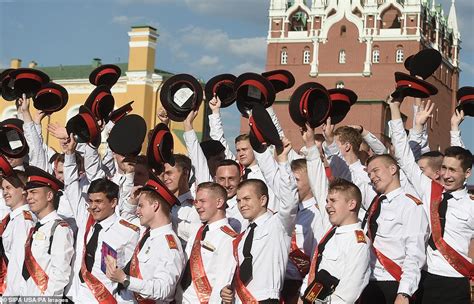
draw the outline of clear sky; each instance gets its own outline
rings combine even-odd
[[[11,58],[21,58],[25,67],[32,59],[42,66],[88,64],[96,57],[101,58],[103,63],[128,62],[128,31],[132,25],[150,25],[157,28],[160,35],[158,42],[155,67],[175,73],[188,73],[205,80],[217,74],[229,72],[237,75],[247,71],[263,72],[265,64],[269,0],[89,0],[0,0],[0,68],[8,67]],[[460,86],[474,86],[474,38],[471,31],[474,27],[474,7],[473,0],[456,0],[456,7],[462,42]],[[224,112],[226,132],[231,139],[239,132],[239,120],[234,118],[239,114],[234,107]],[[474,137],[472,133],[474,126],[474,118],[468,117],[462,124],[463,138],[470,149],[474,152]],[[435,0],[443,5],[445,15],[449,13],[452,0]]]

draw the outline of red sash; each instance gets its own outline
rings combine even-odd
[[[212,287],[210,284],[205,272],[204,266],[202,261],[201,250],[201,239],[203,231],[205,225],[202,225],[198,231],[195,238],[191,252],[189,262],[192,281],[197,295],[201,304],[208,304],[209,300],[212,291]]]
[[[4,251],[3,255],[0,260],[0,294],[4,293],[6,289],[6,284],[7,266],[8,266],[7,259]],[[10,215],[8,213],[1,222],[0,225],[0,238],[4,237],[3,236],[4,231],[10,219]]]
[[[300,274],[302,278],[304,278],[308,272],[310,267],[310,260],[309,256],[299,249],[296,242],[296,236],[295,231],[293,231],[290,250],[289,259],[296,267]]]
[[[391,276],[395,278],[395,280],[399,282],[401,278],[403,272],[400,266],[393,261],[387,257],[374,246],[373,242],[371,247],[375,254],[377,258],[384,268],[389,272]],[[378,197],[377,200],[371,207],[368,212],[369,212],[368,216],[367,221],[368,226],[370,226],[372,216],[380,202]],[[373,241],[375,237],[371,235],[371,230],[367,228],[369,238]]]
[[[438,210],[440,204],[442,200],[443,186],[436,182],[432,180],[431,191],[431,198],[430,213],[432,236],[435,245],[438,250],[452,267],[461,274],[471,280],[474,280],[474,265],[466,259],[448,244],[444,240],[442,237],[440,220]]]
[[[130,263],[130,276],[133,277],[140,279],[143,279],[141,273],[139,265],[138,256],[139,253],[141,248],[140,247],[141,240],[140,240],[137,245],[132,256]],[[139,304],[153,304],[157,301],[149,299],[145,299],[137,293],[133,292],[134,296],[136,300]]]
[[[25,256],[24,261],[28,272],[35,283],[39,290],[43,293],[47,290],[47,288],[49,277],[37,262],[32,253],[31,248],[31,243],[32,237],[35,227],[31,227],[29,232],[28,237],[25,243]]]
[[[240,267],[238,253],[238,246],[244,234],[244,232],[243,232],[233,240],[233,251],[234,257],[237,263],[236,269],[233,280],[234,286],[238,295],[241,300],[242,303],[249,304],[258,304],[258,302],[253,296],[240,279]]]
[[[93,216],[89,215],[86,226],[86,229],[84,235],[84,243],[82,255],[82,262],[80,271],[83,278],[88,287],[96,299],[100,304],[117,304],[116,300],[113,296],[107,289],[92,273],[87,270],[85,262],[86,250],[87,238],[88,232],[89,234],[90,229],[94,223]]]
[[[311,262],[309,273],[308,282],[308,286],[314,281],[315,277],[316,269],[316,265],[319,253],[318,250],[318,245],[317,245],[314,252]],[[332,226],[321,239],[318,243],[319,244],[324,242],[327,237],[331,232],[334,228],[334,226]]]

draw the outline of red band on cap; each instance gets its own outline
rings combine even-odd
[[[170,204],[171,206],[174,205],[175,201],[176,201],[175,197],[171,194],[170,194],[168,190],[164,188],[164,186],[155,181],[151,179],[150,179],[146,182],[145,187],[147,186],[152,188],[156,190],[154,191],[158,194]]]
[[[277,80],[283,82],[287,85],[289,84],[289,78],[282,74],[276,74],[265,77],[269,80]]]
[[[251,85],[255,87],[262,92],[265,97],[265,102],[266,104],[268,100],[268,93],[267,89],[261,82],[251,79],[244,81],[240,86],[239,88],[246,85]]]
[[[312,91],[314,91],[314,89],[307,89],[303,94],[300,101],[300,112],[303,117],[304,117],[307,121],[309,117],[308,104],[309,96]]]
[[[0,156],[0,168],[1,168],[3,172],[5,177],[7,177],[13,175],[13,169],[7,160],[2,156]]]
[[[474,99],[474,95],[464,95],[466,96],[462,96],[459,100],[461,102],[463,102],[467,100],[472,100]]]
[[[92,111],[96,117],[102,119],[102,117],[100,117],[99,106],[100,103],[103,98],[107,96],[108,96],[112,95],[106,92],[100,92],[94,99],[92,106]]]
[[[96,138],[98,134],[98,131],[96,127],[95,119],[91,117],[88,113],[80,113],[79,115],[82,117],[86,124],[89,130],[90,142],[92,142],[94,138]]]
[[[39,76],[35,74],[31,73],[20,73],[22,74],[18,74],[15,78],[15,80],[22,79],[30,79],[35,80],[42,83],[43,81],[43,79]]]
[[[16,125],[12,124],[6,124],[2,126],[5,127],[14,129],[20,133],[23,134],[23,130]]]
[[[414,82],[407,80],[401,80],[397,82],[397,88],[403,86],[407,86],[414,89],[418,90],[428,95],[431,95],[428,89]]]
[[[249,125],[251,128],[258,141],[263,144],[266,144],[266,142],[263,136],[260,131],[259,131],[254,119],[253,116],[250,116],[249,121]]]
[[[106,74],[112,74],[117,75],[117,71],[114,69],[110,68],[106,68],[99,72],[95,78],[95,83],[99,83],[98,82],[101,76],[105,75]]]
[[[44,177],[40,176],[29,176],[28,178],[28,182],[37,182],[46,186],[48,186],[52,188],[53,190],[58,191],[60,190],[60,186],[54,182],[54,181]]]
[[[221,85],[225,84],[229,84],[232,85],[233,83],[233,81],[229,80],[224,80],[220,81],[215,84],[214,85],[212,89],[212,93],[215,94],[217,90],[217,88]]]
[[[165,130],[161,130],[159,131],[158,131],[155,138],[153,142],[153,154],[157,163],[163,163],[164,161],[160,153],[160,148],[159,150],[163,137],[169,132]]]
[[[344,101],[350,104],[351,104],[349,97],[347,95],[339,93],[334,93],[329,95],[332,101],[336,100],[340,101],[338,100]]]

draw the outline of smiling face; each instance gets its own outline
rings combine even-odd
[[[240,212],[245,219],[252,221],[267,211],[267,205],[268,197],[265,195],[260,195],[256,189],[256,185],[248,184],[241,187],[237,190],[237,201]]]
[[[293,174],[295,178],[300,202],[302,202],[312,197],[313,196],[311,190],[308,175],[306,170],[300,169],[298,170],[293,171]]]
[[[246,167],[250,166],[255,162],[255,158],[253,150],[249,140],[241,140],[236,143],[237,160],[238,158],[239,163]]]
[[[219,184],[224,187],[227,193],[227,198],[229,199],[235,196],[237,192],[237,187],[240,181],[240,173],[237,167],[233,165],[227,166],[219,166],[216,171],[215,181]]]
[[[142,192],[139,197],[136,213],[140,221],[140,225],[147,227],[150,227],[150,225],[153,221],[155,217],[155,213],[156,211],[159,207],[159,202],[150,198],[147,194],[147,192]]]
[[[387,193],[399,187],[398,172],[398,167],[394,164],[387,163],[383,157],[378,157],[372,160],[369,160],[369,163],[367,167],[367,172],[372,183],[374,187],[378,193]]]
[[[12,209],[14,209],[21,205],[25,202],[26,197],[24,194],[23,188],[21,187],[15,187],[6,179],[2,179],[2,183],[1,184],[3,192],[3,197],[5,201],[5,204]]]
[[[96,193],[88,193],[88,199],[89,207],[88,209],[95,221],[99,222],[107,218],[112,215],[115,211],[115,207],[117,206],[117,200],[116,198],[109,200],[104,192],[98,192]]]
[[[51,212],[54,208],[53,204],[54,194],[52,190],[47,187],[40,187],[27,190],[27,202],[29,206],[31,211],[37,215],[39,219],[43,218],[43,217]]]
[[[471,174],[471,169],[469,168],[465,172],[461,165],[461,160],[454,157],[445,156],[442,163],[441,172],[441,179],[443,183],[444,187],[447,191],[455,191],[463,188],[465,181],[469,178]]]
[[[199,215],[201,222],[211,222],[215,221],[216,216],[219,209],[223,204],[222,199],[220,199],[209,189],[199,189],[196,194],[196,198],[194,202],[194,207],[195,205],[196,210]]]
[[[348,198],[345,194],[340,191],[329,191],[327,198],[326,210],[329,216],[329,219],[332,225],[341,226],[346,224],[353,219],[354,211],[357,205],[356,200]]]
[[[180,187],[184,187],[182,186],[187,183],[188,174],[182,174],[184,173],[182,169],[177,166],[172,166],[167,163],[166,162],[163,178],[163,180],[165,184],[172,193],[176,195],[179,191]]]

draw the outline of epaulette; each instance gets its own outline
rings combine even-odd
[[[123,219],[122,219],[118,222],[121,224],[135,231],[135,232],[139,232],[140,228],[139,227],[135,225],[130,223],[127,221]]]
[[[169,248],[172,249],[176,249],[177,251],[178,247],[176,241],[173,235],[172,234],[169,234],[165,235],[165,236],[168,243]]]
[[[65,220],[61,220],[57,223],[61,226],[64,227],[69,227],[69,222],[68,224]]]
[[[364,232],[361,230],[355,230],[356,239],[357,243],[367,243],[366,240]]]
[[[221,226],[220,229],[225,233],[233,238],[237,237],[238,236],[238,232],[237,234],[233,229],[226,225],[225,226]]]
[[[414,196],[410,194],[406,193],[406,196],[415,202],[416,205],[422,205],[422,201]]]
[[[23,214],[25,220],[33,221],[33,217],[30,211],[25,210],[24,209]]]

